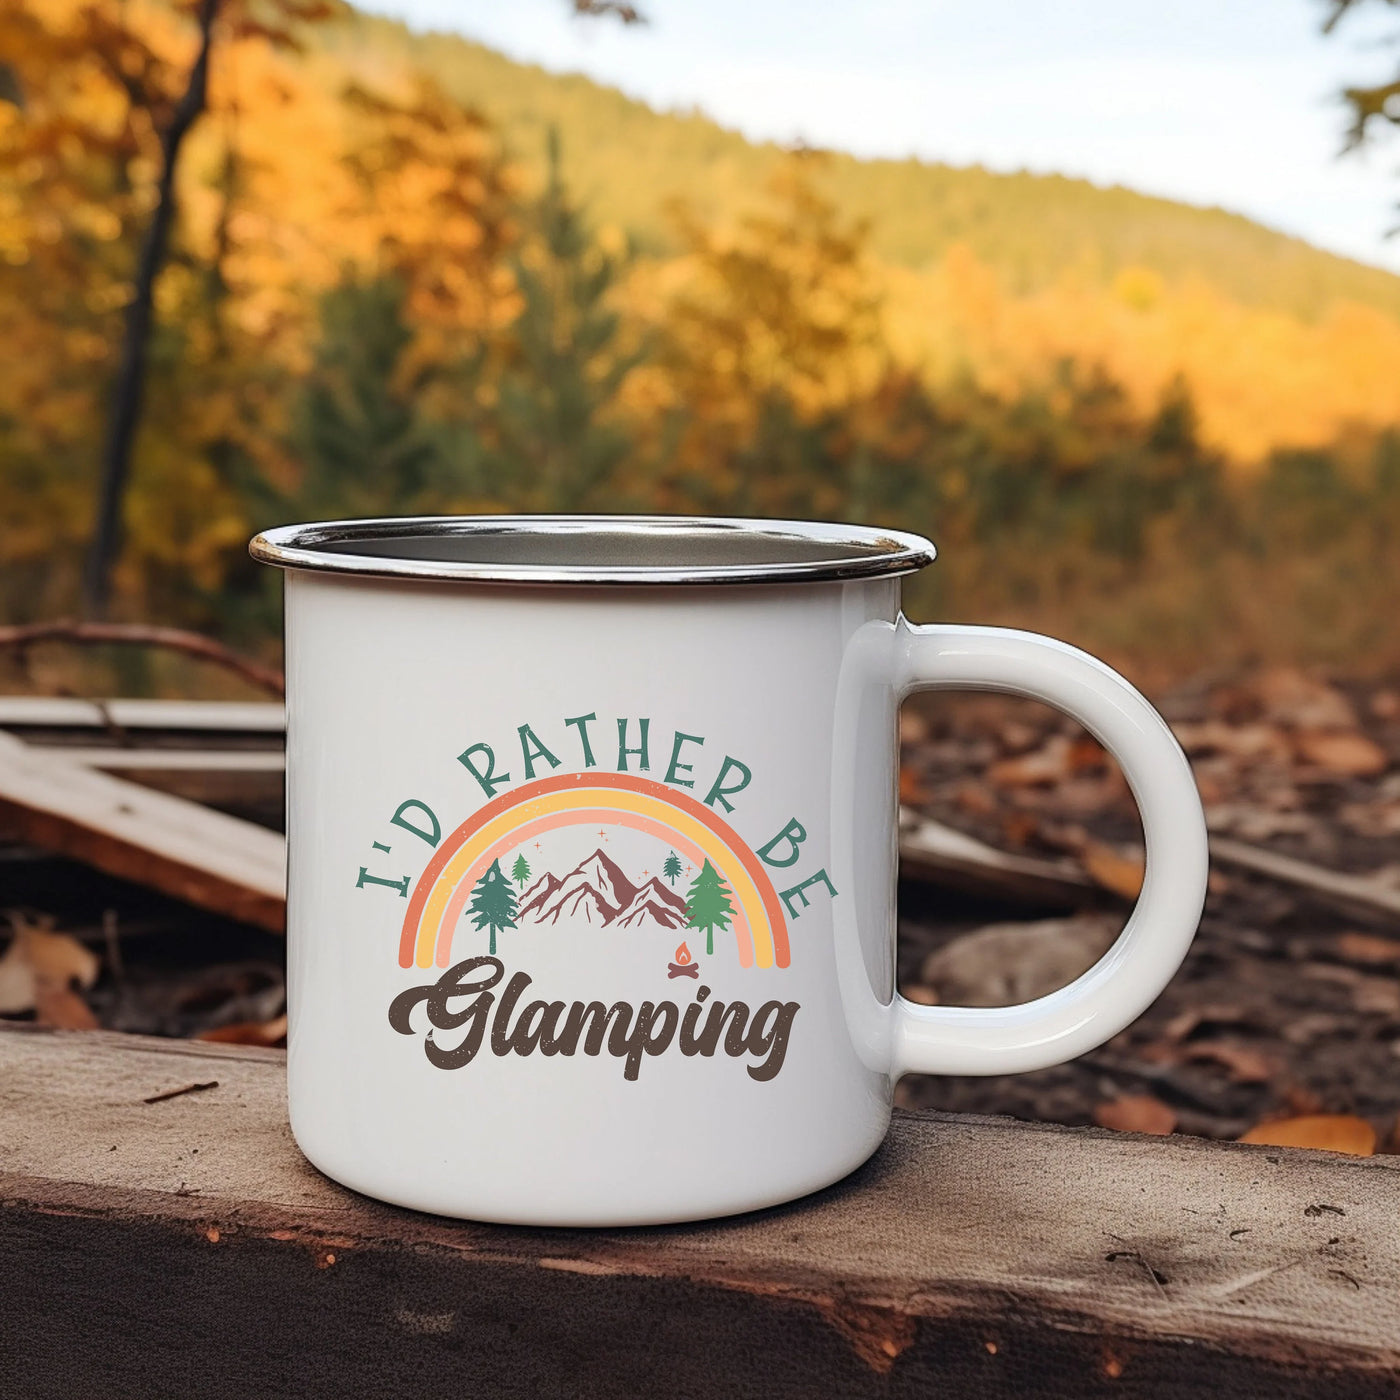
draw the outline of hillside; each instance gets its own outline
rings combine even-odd
[[[1400,277],[1323,251],[1235,215],[1063,177],[993,172],[918,161],[862,160],[834,153],[823,180],[827,192],[850,216],[870,219],[873,250],[886,262],[916,271],[934,266],[960,244],[997,273],[1003,292],[1023,296],[1045,289],[1068,272],[1085,282],[1108,286],[1123,269],[1146,267],[1173,285],[1198,278],[1241,307],[1276,310],[1313,322],[1338,301],[1359,303],[1400,319]],[[579,75],[557,75],[522,64],[457,35],[413,33],[399,23],[363,14],[315,38],[353,68],[383,69],[398,62],[431,74],[460,101],[476,105],[498,127],[510,151],[528,168],[539,168],[547,128],[555,124],[565,135],[565,172],[601,222],[619,224],[648,252],[673,252],[673,233],[665,212],[668,200],[682,196],[706,220],[724,221],[749,206],[784,153],[776,145],[752,143],[700,114],[662,113]]]

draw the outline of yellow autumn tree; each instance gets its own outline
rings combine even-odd
[[[660,322],[663,344],[654,366],[637,374],[628,399],[657,435],[652,450],[664,460],[651,487],[668,503],[682,499],[711,508],[764,512],[792,493],[778,462],[766,469],[752,459],[790,429],[810,429],[875,385],[884,367],[879,298],[871,278],[864,225],[847,223],[817,189],[806,167],[816,156],[796,156],[770,182],[768,207],[745,216],[730,228],[707,228],[683,205],[674,212],[689,251],[678,261],[641,278],[631,297],[634,313],[651,314]]]

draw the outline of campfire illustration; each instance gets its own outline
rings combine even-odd
[[[699,964],[693,958],[686,943],[682,942],[675,951],[675,961],[668,964],[668,979],[683,977],[698,978],[699,972]]]

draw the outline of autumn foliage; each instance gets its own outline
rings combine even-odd
[[[913,594],[915,609],[1050,627],[1117,656],[1192,665],[1229,652],[1367,662],[1397,660],[1388,602],[1400,581],[1392,540],[1400,514],[1400,295],[1381,274],[1347,267],[1274,239],[1276,297],[1250,282],[1269,263],[1221,252],[1222,281],[1124,236],[1109,263],[1076,256],[1064,241],[1065,188],[1043,181],[1045,268],[1030,245],[994,236],[957,202],[993,178],[892,166],[760,151],[690,118],[664,118],[521,69],[513,87],[471,46],[434,49],[318,0],[225,0],[218,12],[206,107],[181,154],[171,251],[157,282],[151,366],[124,507],[115,614],[216,629],[247,647],[273,644],[276,582],[246,562],[247,535],[276,520],[385,512],[562,508],[723,512],[864,519],[928,531],[945,557]],[[97,465],[132,272],[154,203],[161,141],[198,45],[190,7],[165,0],[13,0],[0,14],[0,615],[15,622],[72,613],[92,521]],[[671,153],[712,146],[724,160],[652,183],[664,142]],[[1035,191],[1007,176],[1004,201]]]

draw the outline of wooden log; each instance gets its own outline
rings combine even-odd
[[[382,1206],[331,1184],[300,1158],[286,1128],[281,1053],[111,1036],[7,1029],[0,1033],[0,1340],[7,1392],[33,1400],[81,1395],[255,1397],[844,1396],[1032,1397],[1257,1395],[1390,1397],[1400,1382],[1400,1171],[1394,1161],[900,1112],[884,1149],[846,1182],[799,1203],[723,1222],[623,1232],[513,1229],[450,1221]]]
[[[37,750],[8,735],[0,734],[0,834],[50,850],[228,917],[280,932],[285,926],[285,842],[279,834],[183,799],[94,771],[49,752]]]

